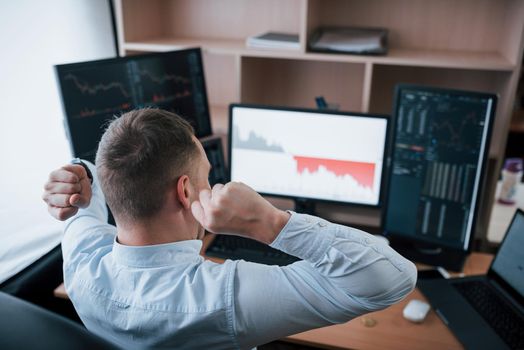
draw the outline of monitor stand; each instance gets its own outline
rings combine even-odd
[[[462,271],[468,253],[463,251],[440,246],[432,245],[427,243],[415,242],[397,237],[387,237],[390,241],[390,246],[400,254],[411,261],[425,264],[433,266],[439,266],[449,270],[458,272]]]
[[[315,210],[316,204],[314,200],[307,199],[301,198],[297,198],[293,200],[295,205],[294,210],[295,212],[304,214],[315,215]]]

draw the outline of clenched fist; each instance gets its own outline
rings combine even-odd
[[[289,219],[290,214],[276,208],[256,192],[245,184],[236,182],[230,182],[225,185],[219,184],[215,185],[211,191],[207,189],[200,191],[199,200],[192,203],[191,208],[193,214],[196,219],[206,230],[216,233],[226,233],[238,235],[254,239],[267,244],[271,243],[281,231]]]
[[[91,189],[91,184],[85,169],[80,165],[70,165],[70,164],[51,172],[48,180],[45,184],[42,199],[47,203],[49,213],[57,219],[62,221],[71,217],[77,213],[79,208],[84,208],[88,206],[90,202],[92,194]]]

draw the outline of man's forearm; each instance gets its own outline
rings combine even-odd
[[[64,230],[66,232],[71,223],[82,218],[83,217],[88,216],[99,220],[103,223],[107,222],[108,217],[108,213],[104,195],[100,187],[99,181],[96,173],[96,169],[94,165],[88,161],[84,161],[85,165],[90,169],[93,179],[91,185],[92,195],[90,203],[88,207],[80,210],[76,215],[66,221]]]
[[[237,263],[233,301],[236,305],[233,320],[237,338],[242,348],[248,348],[292,334],[327,325],[346,322],[360,315],[381,309],[398,301],[413,289],[416,278],[416,271],[414,265],[389,247],[372,236],[361,231],[330,223],[320,218],[301,214],[292,213],[291,217],[271,246],[306,260],[282,267],[261,265],[242,261]],[[258,330],[253,334],[252,329]],[[269,316],[267,310],[271,310]]]
[[[90,168],[93,175],[92,192],[92,197],[88,208],[80,209],[77,214],[66,221],[64,227],[64,237],[62,243],[62,247],[64,259],[64,265],[67,266],[71,264],[84,254],[88,254],[103,245],[112,245],[116,232],[115,227],[107,224],[108,212],[104,196],[100,188],[94,165],[88,162],[85,162]]]
[[[264,243],[269,245],[275,240],[278,235],[284,228],[288,222],[291,216],[288,212],[274,208],[274,210],[270,211],[265,219],[261,220],[261,223],[258,234],[256,236],[258,240]]]
[[[385,243],[362,231],[339,225],[332,224],[325,220],[307,215],[294,214],[291,219],[293,223],[288,225],[270,246],[299,257],[311,263],[317,271],[338,287],[343,289],[354,297],[364,298],[371,303],[375,303],[376,308],[382,308],[399,300],[414,288],[416,280],[416,269],[413,263],[401,256]]]

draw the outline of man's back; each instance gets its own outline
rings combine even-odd
[[[98,226],[96,231],[89,234],[90,244],[96,243],[97,249],[83,261],[69,262],[64,266],[64,273],[67,290],[81,319],[89,330],[105,338],[110,339],[125,348],[225,348],[229,349],[239,347],[235,342],[231,323],[232,279],[235,262],[228,261],[221,265],[206,261],[199,255],[202,242],[197,240],[179,242],[154,246],[134,247],[124,246],[114,242],[114,228]],[[98,243],[92,238],[101,237]],[[76,241],[75,245],[88,243]]]

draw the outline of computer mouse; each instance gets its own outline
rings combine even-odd
[[[427,314],[430,309],[430,305],[422,300],[413,299],[404,307],[403,312],[403,317],[412,322],[419,323],[423,322]]]

